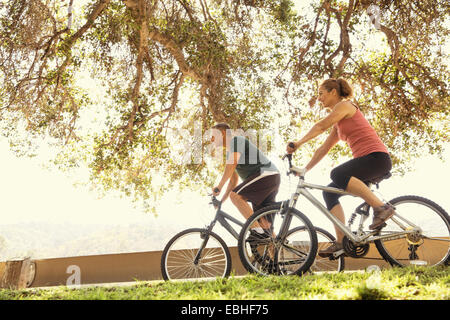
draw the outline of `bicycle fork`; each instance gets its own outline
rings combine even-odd
[[[206,229],[204,233],[201,234],[201,238],[203,239],[202,243],[194,259],[194,265],[198,265],[200,259],[203,251],[205,248],[209,239],[209,234],[214,226],[216,222],[215,219]]]
[[[280,210],[280,216],[283,217],[283,220],[276,238],[278,241],[282,239],[287,233],[289,229],[290,224],[292,220],[292,216],[293,215],[289,214],[289,209],[292,208],[290,205],[291,202],[285,201],[283,201]]]

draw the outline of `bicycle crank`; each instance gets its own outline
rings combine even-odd
[[[348,256],[355,258],[360,258],[365,256],[368,252],[370,247],[369,243],[358,245],[354,243],[348,238],[344,236],[342,244],[345,252]]]

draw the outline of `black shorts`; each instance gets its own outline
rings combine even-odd
[[[381,152],[376,152],[350,160],[340,165],[332,170],[330,176],[333,182],[327,186],[331,187],[338,188],[345,190],[351,177],[355,177],[367,184],[368,181],[378,178],[388,173],[392,167],[392,163],[389,154]],[[334,193],[323,192],[323,196],[328,209],[329,210],[339,203],[338,199],[342,196]]]
[[[252,204],[253,210],[255,212],[261,208],[275,203],[276,196],[278,192],[280,184],[280,174],[279,173],[275,174],[262,176],[260,174],[256,174],[251,176],[244,181],[233,189],[233,192],[242,196],[246,200]]]

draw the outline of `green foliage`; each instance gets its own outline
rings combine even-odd
[[[351,80],[356,92],[356,100],[390,150],[398,172],[406,172],[411,160],[425,153],[441,155],[443,145],[449,141],[448,117],[450,110],[448,55],[443,49],[449,34],[448,22],[449,4],[444,0],[388,1],[310,1],[301,12],[296,12],[296,2],[288,0],[202,1],[91,0],[82,8],[76,8],[72,28],[67,27],[67,3],[59,1],[13,0],[0,3],[0,120],[3,134],[22,155],[37,137],[50,137],[60,146],[54,163],[63,169],[86,164],[91,170],[91,182],[106,191],[114,188],[150,207],[154,204],[153,196],[173,187],[204,187],[212,183],[218,173],[204,154],[201,163],[181,162],[174,160],[174,145],[192,150],[193,142],[179,142],[188,135],[193,139],[195,127],[200,126],[202,137],[214,122],[226,121],[236,129],[271,130],[284,141],[292,140],[322,116],[317,109],[309,107],[308,102],[315,94],[322,78],[341,76]],[[380,6],[379,29],[372,26],[366,11],[373,4]],[[333,159],[349,155],[348,149],[337,147],[332,152]],[[78,79],[87,75],[95,80],[95,85],[85,87]],[[169,183],[165,186],[154,184],[154,175],[161,175]],[[98,110],[95,127],[91,125],[90,110]],[[273,146],[273,152],[284,152],[284,146]],[[207,148],[206,141],[200,139],[200,151]],[[170,135],[175,130],[184,134]],[[318,141],[309,148],[317,147]]]

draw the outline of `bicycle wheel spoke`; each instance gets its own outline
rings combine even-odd
[[[291,253],[305,257],[308,255],[308,250],[302,251],[298,248],[293,247],[285,245],[282,247]]]
[[[450,238],[446,238],[432,237],[424,236],[424,239],[435,241],[437,241],[450,242]]]
[[[206,249],[204,252],[204,254],[202,260],[206,261],[209,260],[213,260],[219,257],[223,258],[220,260],[225,261],[224,256],[224,254],[216,249]]]

